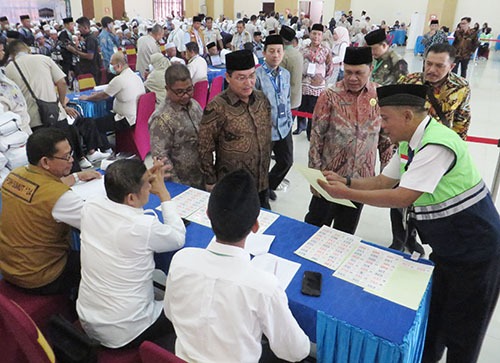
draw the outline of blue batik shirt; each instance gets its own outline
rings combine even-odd
[[[111,57],[116,50],[119,46],[119,40],[117,36],[108,31],[103,29],[99,35],[99,47],[100,45],[103,60],[104,68],[107,70],[109,66]]]

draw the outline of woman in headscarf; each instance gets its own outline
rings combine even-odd
[[[329,85],[334,84],[338,81],[343,80],[343,62],[346,48],[350,45],[350,41],[349,34],[348,30],[344,27],[337,27],[334,29],[333,38],[332,55],[333,71],[331,76],[326,83]]]
[[[164,56],[160,53],[156,53],[151,56],[151,64],[152,70],[149,74],[144,84],[148,91],[155,92],[156,96],[156,103],[159,104],[165,99],[166,95],[165,71],[170,65],[170,61]]]

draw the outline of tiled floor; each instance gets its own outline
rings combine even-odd
[[[492,51],[488,61],[482,61],[470,66],[469,75],[472,91],[472,98],[471,103],[472,117],[469,135],[500,139],[500,120],[495,119],[500,113],[500,52],[496,53]],[[280,213],[302,221],[308,209],[310,199],[309,186],[299,173],[292,169],[287,176],[291,183],[287,190],[277,192],[278,197],[277,201],[271,203],[272,209]],[[385,246],[390,244],[392,236],[390,227],[389,210],[368,206],[364,206],[360,222],[356,234],[366,240]],[[495,146],[469,143],[469,148],[486,183],[491,186],[500,149]],[[500,359],[500,309],[497,304],[497,310],[493,318],[484,342],[479,363],[497,363]],[[306,164],[309,144],[304,133],[298,136],[294,136],[294,151],[295,163]],[[422,66],[422,57],[414,56],[412,52],[405,52],[404,48],[397,48],[398,53],[402,53],[409,64],[410,72],[420,71]],[[500,201],[498,197],[496,203],[498,209]],[[426,245],[427,255],[430,250]]]

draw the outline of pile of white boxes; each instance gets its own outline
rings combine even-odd
[[[0,185],[1,185],[10,171],[20,166],[27,165],[28,163],[26,153],[26,143],[28,138],[28,134],[20,129],[20,116],[10,111],[4,112],[2,107],[0,107]]]

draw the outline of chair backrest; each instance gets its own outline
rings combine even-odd
[[[155,109],[156,103],[156,96],[154,92],[150,92],[140,96],[138,100],[137,109],[136,123],[134,127],[126,130],[120,131],[116,133],[116,152],[127,152],[134,153],[144,160],[150,150],[150,138],[148,124],[149,119]]]
[[[193,99],[195,99],[200,105],[202,109],[204,109],[207,103],[208,93],[208,82],[207,80],[203,80],[196,83],[195,82],[194,88]]]
[[[125,52],[127,56],[134,55],[138,54],[137,53],[136,49],[134,45],[128,45],[126,46],[125,47]]]
[[[86,74],[82,74],[78,76],[77,77],[78,82],[80,91],[83,91],[95,88],[96,86],[96,82],[92,74],[88,73]]]
[[[127,55],[127,63],[132,70],[133,71],[135,71],[136,70],[137,56],[136,54],[130,54],[132,55]]]
[[[217,95],[222,92],[224,83],[224,77],[222,76],[218,76],[213,79],[211,84],[208,98],[208,102],[209,102]]]
[[[159,346],[149,341],[146,341],[141,344],[139,350],[142,363],[154,363],[158,362],[167,363],[185,363],[185,361]]]
[[[2,337],[0,340],[0,351],[2,355],[2,362],[9,363],[21,363],[25,362],[36,363],[44,363],[55,362],[55,357],[53,352],[42,333],[39,330],[36,325],[21,307],[5,296],[0,294],[0,331],[2,331]]]

